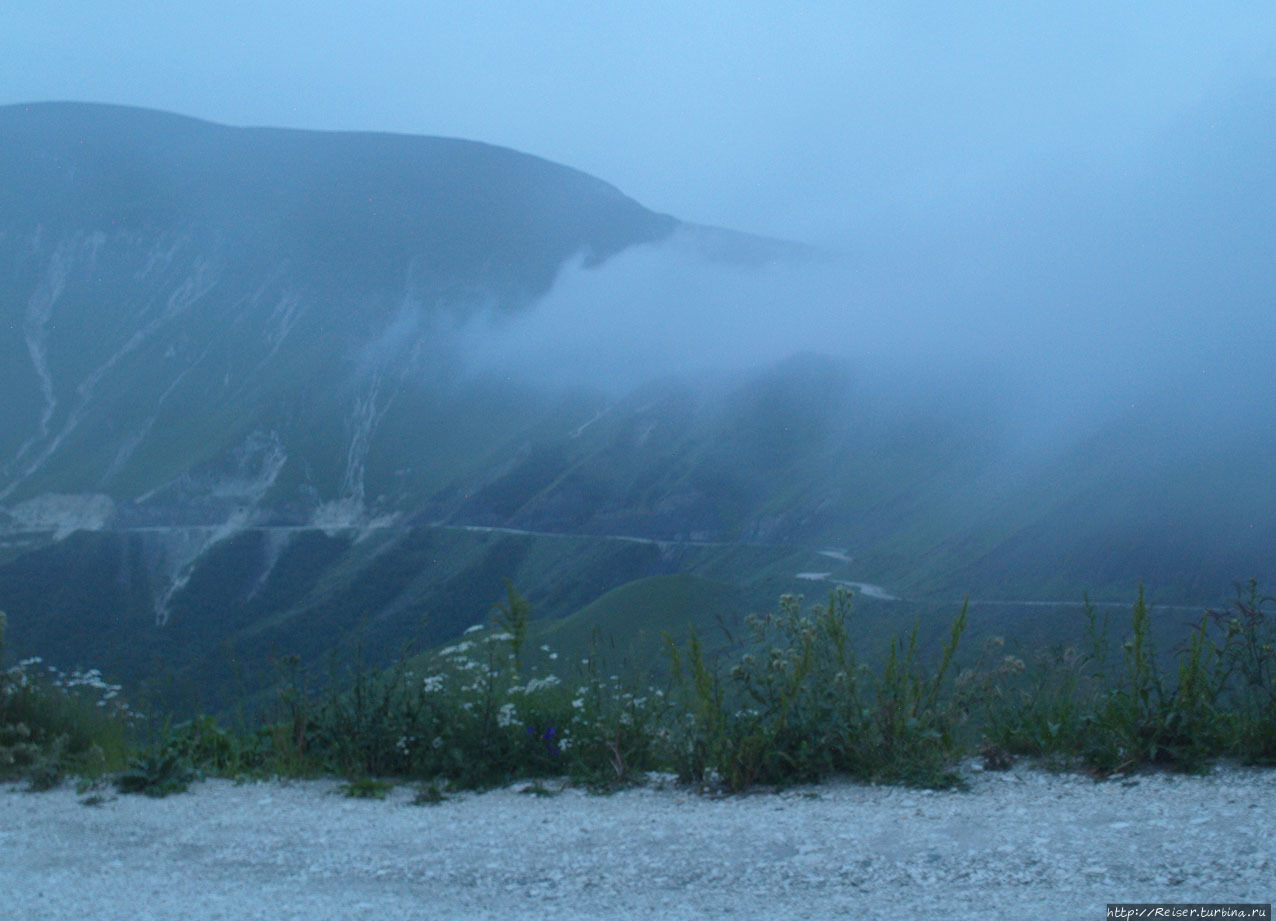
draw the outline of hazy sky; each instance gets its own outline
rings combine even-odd
[[[861,236],[897,217],[961,212],[998,190],[1061,172],[1116,168],[1207,101],[1276,74],[1276,4],[1127,2],[804,3],[749,0],[713,4],[649,0],[640,4],[468,2],[160,2],[156,0],[6,0],[0,7],[0,103],[56,99],[102,101],[160,108],[227,123],[452,135],[503,144],[583,169],[609,181],[648,206],[689,220],[820,242]]]
[[[594,4],[520,2],[200,3],[6,0],[0,7],[0,103],[60,99],[139,104],[232,124],[389,131],[473,138],[544,156],[604,178],[649,207],[693,221],[828,245],[847,258],[819,269],[705,270],[681,247],[627,253],[598,271],[567,270],[540,308],[509,325],[476,329],[476,352],[504,369],[534,355],[528,374],[632,384],[633,374],[755,364],[807,349],[898,362],[994,363],[1013,370],[1016,392],[1037,393],[1026,413],[1052,417],[1102,404],[1127,408],[1153,389],[1226,395],[1237,420],[1276,403],[1268,367],[1276,341],[1276,3],[809,3],[779,2]]]

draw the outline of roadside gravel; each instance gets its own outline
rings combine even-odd
[[[598,797],[571,788],[549,798],[522,794],[521,786],[453,797],[439,806],[411,806],[412,789],[398,788],[383,802],[341,797],[336,782],[198,783],[189,793],[160,800],[131,796],[85,807],[68,787],[46,793],[0,792],[0,919],[126,921],[241,919],[328,921],[363,919],[640,919],[1007,918],[1102,919],[1107,902],[1271,902],[1276,894],[1276,771],[1224,767],[1205,777],[1152,774],[1103,783],[1026,768],[999,773],[972,771],[970,791],[943,793],[840,783],[723,799],[694,795],[669,783]]]

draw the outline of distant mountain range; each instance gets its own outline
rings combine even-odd
[[[911,597],[1074,598],[1085,588],[1123,592],[1143,578],[1181,599],[1212,601],[1229,579],[1272,574],[1276,500],[1265,463],[1240,480],[1250,506],[1211,500],[1208,485],[1233,464],[1224,450],[1198,458],[1188,470],[1140,454],[1166,437],[1147,415],[1120,420],[1085,443],[1012,470],[1005,467],[1006,422],[993,385],[975,378],[950,383],[970,398],[937,402],[922,387],[897,387],[827,357],[807,355],[708,383],[664,378],[619,397],[590,389],[541,387],[467,370],[455,334],[478,314],[532,312],[566,266],[598,267],[629,249],[692,239],[708,259],[748,266],[803,256],[795,245],[693,226],[649,211],[598,179],[537,158],[475,142],[436,138],[225,127],[165,113],[100,105],[46,104],[0,107],[0,602],[17,648],[219,702],[233,680],[267,681],[271,655],[297,651],[314,660],[359,632],[386,656],[410,634],[437,641],[484,617],[511,578],[548,618],[607,608],[608,623],[640,622],[673,585],[741,603],[811,586],[796,573],[875,580]]]

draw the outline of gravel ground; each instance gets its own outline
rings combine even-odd
[[[1023,768],[1001,773],[971,773],[971,791],[946,793],[839,784],[728,798],[696,796],[669,784],[594,797],[572,788],[550,797],[524,796],[519,787],[455,797],[436,807],[411,806],[412,789],[396,789],[386,801],[351,800],[338,794],[336,782],[199,783],[188,793],[156,801],[132,795],[85,807],[69,787],[42,794],[0,791],[0,918],[129,921],[228,919],[564,919],[1014,918],[1101,919],[1107,902],[1271,902],[1276,891],[1276,772],[1226,767],[1206,777],[1150,775],[1103,783]]]

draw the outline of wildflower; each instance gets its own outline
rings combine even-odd
[[[578,697],[571,700],[571,705],[574,709],[578,710],[583,709],[585,705],[585,701],[583,697]]]
[[[424,693],[434,693],[442,690],[444,685],[444,676],[440,674],[435,674],[425,678],[422,685]]]
[[[1024,671],[1026,666],[1024,662],[1021,658],[1014,656],[1008,655],[1003,658],[1000,672],[1008,674],[1016,674]]]
[[[560,684],[560,679],[555,675],[551,674],[541,678],[534,678],[528,681],[525,689],[528,694],[546,688],[551,688]]]
[[[556,741],[557,731],[555,727],[549,725],[542,736],[542,740],[545,744],[546,752],[550,757],[557,757],[561,754],[561,750]]]
[[[464,631],[463,635],[468,635],[480,631],[484,629],[485,625],[481,623],[470,626]]]
[[[497,720],[498,726],[505,728],[515,724],[517,721],[517,713],[514,703],[505,703],[500,709],[497,714]]]

